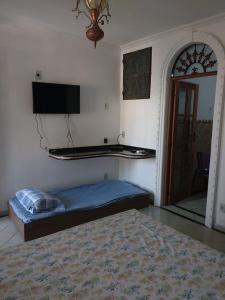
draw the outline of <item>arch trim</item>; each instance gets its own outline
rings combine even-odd
[[[159,206],[163,205],[162,201],[162,197],[164,186],[164,178],[163,171],[165,166],[166,142],[166,131],[169,90],[169,80],[172,69],[173,66],[177,57],[181,51],[193,43],[204,43],[210,46],[213,50],[217,58],[218,64],[218,68],[216,90],[214,110],[212,140],[209,179],[205,225],[208,227],[213,227],[214,216],[215,212],[217,191],[217,182],[219,167],[221,133],[223,113],[223,101],[225,94],[225,52],[223,47],[217,39],[212,35],[205,32],[195,31],[189,34],[182,40],[175,45],[170,51],[163,65],[161,72],[162,76],[160,101],[159,112],[159,128],[157,146],[157,153],[158,151],[157,160],[156,183],[156,194],[155,205]]]

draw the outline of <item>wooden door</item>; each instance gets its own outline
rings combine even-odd
[[[171,204],[191,196],[191,188],[193,175],[195,148],[195,137],[197,113],[198,101],[198,85],[180,81],[175,81],[174,83],[172,113],[171,111],[172,119],[171,126],[170,143],[169,172],[168,196],[167,203]]]

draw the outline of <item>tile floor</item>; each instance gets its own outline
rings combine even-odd
[[[2,217],[4,218],[0,218],[0,249],[3,247],[13,246],[23,242],[23,240],[20,235],[16,228],[9,218],[7,217]]]
[[[171,205],[163,207],[168,211],[173,212],[180,215],[182,218],[182,216],[188,218],[197,222],[203,225],[205,224],[205,217],[200,216],[194,213],[188,211],[184,209],[174,205]]]
[[[206,209],[207,197],[207,193],[199,193],[194,195],[193,195],[190,197],[180,201],[176,203],[177,206],[181,208],[187,209],[193,212],[201,215],[204,216],[206,215]]]
[[[164,208],[170,211],[178,214],[181,216],[188,218],[204,225],[205,223],[206,206],[207,200],[207,195],[204,191],[203,193],[199,193],[192,196],[183,200],[179,201],[172,205],[166,206]]]
[[[154,219],[159,221],[187,235],[220,251],[225,252],[225,234],[212,230],[181,217],[163,209],[157,207],[151,206],[150,207],[140,210],[143,213],[150,216]],[[6,247],[15,246],[23,242],[22,238],[14,225],[7,216],[3,218],[0,218],[0,249]]]
[[[183,233],[209,246],[218,250],[218,251],[225,252],[225,234],[208,228],[203,225],[199,224],[184,218],[168,211],[167,210],[152,206],[148,207],[139,211],[150,216],[154,219],[177,230],[178,231]]]

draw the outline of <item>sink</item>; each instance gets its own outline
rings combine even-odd
[[[145,150],[140,150],[136,149],[138,150],[130,150],[131,153],[138,155],[145,155],[149,153]]]

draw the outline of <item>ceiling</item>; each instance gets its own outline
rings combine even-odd
[[[105,36],[105,41],[109,43],[119,45],[147,36],[154,34],[182,25],[225,12],[225,1],[223,0],[139,0],[109,0],[112,17],[110,24],[104,26]],[[76,0],[0,0],[0,24],[23,24],[23,26],[30,22],[44,25],[48,24],[50,27],[58,29],[78,35],[84,36],[85,28],[89,21],[84,16],[80,16],[77,21],[72,10],[75,6]]]

